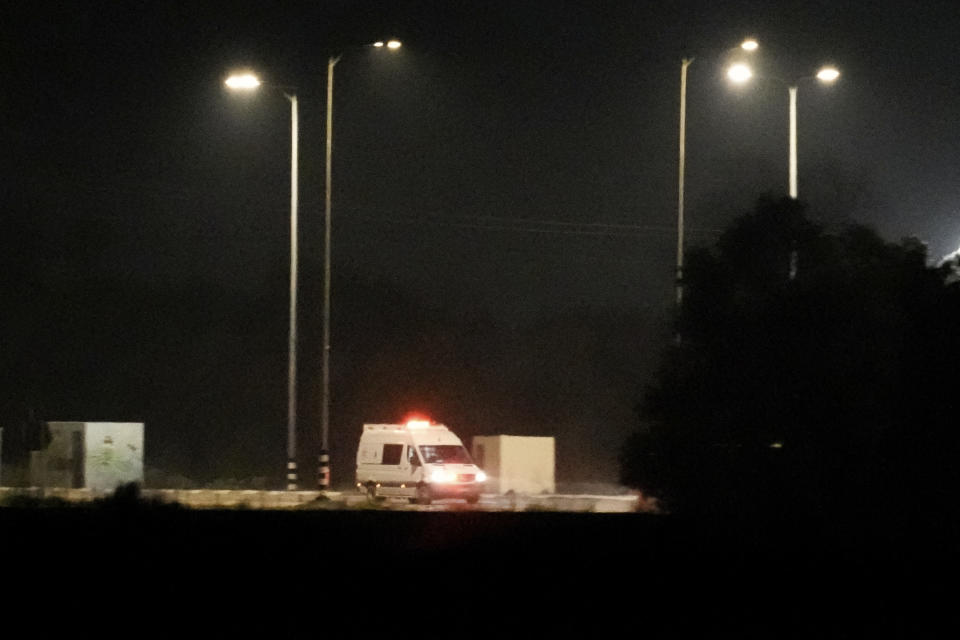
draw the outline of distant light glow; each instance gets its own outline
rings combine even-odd
[[[740,64],[735,64],[730,67],[727,73],[728,78],[735,83],[743,83],[749,80],[753,75],[752,70],[746,64],[738,63]]]
[[[398,40],[394,40],[387,41],[386,46],[390,49],[397,49],[401,47],[402,43]]]
[[[779,449],[783,448],[783,443],[778,441],[770,444],[770,448]]]
[[[743,50],[750,51],[754,51],[759,47],[758,42],[754,39],[746,39],[740,46]]]
[[[225,84],[228,88],[236,90],[250,90],[258,88],[261,84],[260,80],[253,74],[248,73],[242,74],[232,75],[225,80]]]
[[[954,260],[960,259],[960,248],[953,252],[942,257],[940,264]]]
[[[374,42],[373,45],[375,47],[383,47],[385,43],[382,41],[376,41],[378,42]]]
[[[818,71],[816,77],[823,82],[832,82],[836,80],[840,76],[840,72],[836,68],[832,67],[825,67]]]

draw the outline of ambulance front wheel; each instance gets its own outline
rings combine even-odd
[[[415,499],[416,504],[425,505],[431,504],[432,500],[431,488],[427,485],[422,484],[417,486],[416,495]]]
[[[377,495],[376,486],[374,483],[370,482],[366,486],[367,497],[370,501],[379,502],[383,501],[384,497]]]

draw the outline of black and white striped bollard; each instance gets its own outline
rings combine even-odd
[[[318,470],[318,486],[320,491],[325,491],[329,489],[330,479],[330,475],[329,456],[328,451],[325,450],[320,452]]]
[[[287,467],[287,491],[297,491],[297,466],[295,460],[288,460]]]

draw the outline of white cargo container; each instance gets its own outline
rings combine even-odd
[[[98,491],[111,491],[120,485],[132,482],[143,483],[144,424],[124,422],[47,422],[52,440],[42,452],[35,452],[31,459],[31,484],[38,486],[70,488],[86,488]]]
[[[504,494],[511,491],[515,493],[528,494],[555,493],[555,442],[553,437],[542,437],[498,435],[494,436],[475,436],[472,440],[471,452],[473,458],[488,474],[487,488],[489,492]]]

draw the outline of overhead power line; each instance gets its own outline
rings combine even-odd
[[[414,217],[354,216],[351,221],[366,224],[404,224],[499,232],[510,232],[575,236],[594,236],[635,238],[653,234],[675,234],[676,228],[671,225],[610,223],[596,222],[573,222],[569,221],[521,218],[511,218],[495,216],[479,216],[471,218],[457,217],[442,218],[435,216]],[[702,228],[693,230],[699,233],[715,233],[720,230]]]

